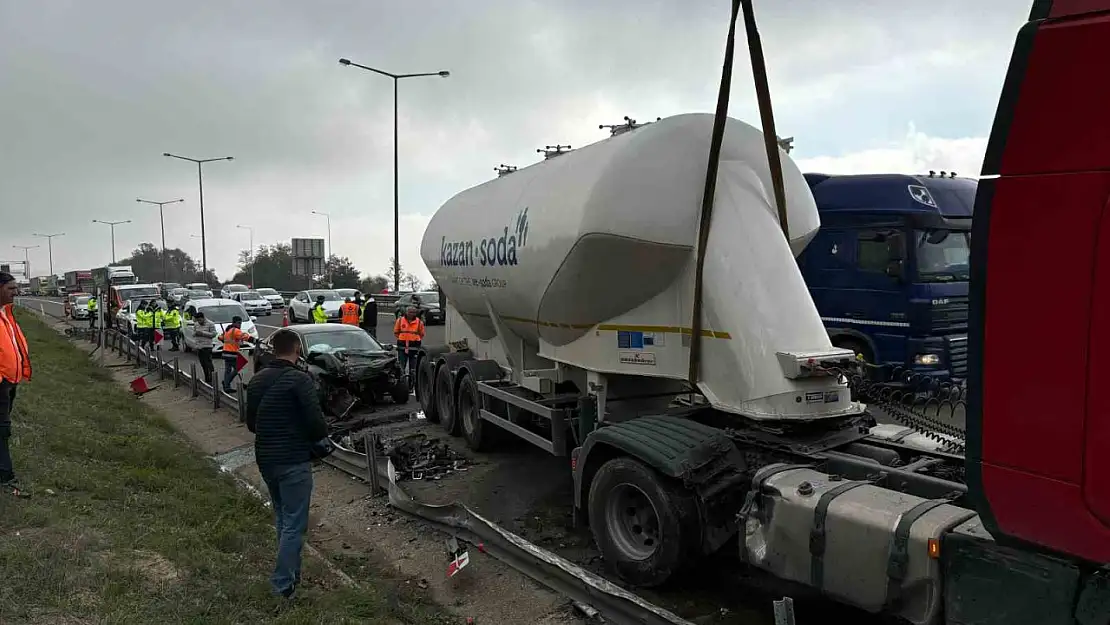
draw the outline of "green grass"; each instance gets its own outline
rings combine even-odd
[[[367,571],[346,571],[359,581],[354,589],[337,583],[322,563],[306,558],[303,595],[291,604],[270,596],[268,578],[273,562],[276,541],[269,511],[190,447],[164,418],[112,381],[109,373],[89,362],[88,356],[28,313],[19,317],[29,343],[34,371],[33,380],[19,388],[13,419],[13,453],[17,471],[35,495],[27,500],[0,495],[0,623],[197,623],[446,623],[439,609],[398,591],[398,584],[384,577],[367,579]]]

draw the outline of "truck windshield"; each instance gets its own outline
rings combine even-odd
[[[966,231],[946,230],[916,230],[915,234],[917,254],[918,277],[921,282],[944,282],[969,280],[970,233]]]
[[[120,289],[120,294],[123,299],[138,299],[156,297],[160,295],[159,289],[155,287],[134,287],[132,288]]]

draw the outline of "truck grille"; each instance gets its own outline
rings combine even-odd
[[[968,321],[969,311],[967,297],[949,298],[947,303],[933,305],[930,310],[930,331],[935,332],[945,332],[966,330]]]
[[[947,344],[948,356],[948,367],[952,378],[967,379],[968,363],[968,341],[966,336],[955,336],[948,338]]]

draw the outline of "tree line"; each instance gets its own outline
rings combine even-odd
[[[228,282],[251,284],[252,268],[254,277],[253,287],[269,287],[281,291],[292,291],[310,288],[327,288],[329,281],[332,288],[355,288],[368,293],[379,293],[393,285],[393,258],[385,273],[363,276],[348,257],[330,256],[325,264],[325,274],[311,278],[293,275],[292,245],[284,243],[259,246],[252,258],[249,250],[240,251],[236,272]],[[163,271],[163,251],[151,243],[141,243],[128,258],[118,260],[117,264],[130,265],[141,282],[172,282],[176,283],[205,282],[213,285],[222,284],[215,272],[209,268],[207,276],[202,276],[199,263],[183,250],[176,248],[165,250],[165,271]],[[434,285],[424,285],[418,276],[404,271],[402,266],[400,283],[403,290],[418,291],[424,288],[435,289]]]

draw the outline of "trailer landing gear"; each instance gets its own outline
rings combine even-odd
[[[661,585],[680,570],[683,564],[695,560],[690,555],[698,553],[697,509],[694,499],[677,484],[665,478],[635,459],[618,456],[600,467],[590,486],[588,505],[591,532],[607,564],[624,580],[634,585],[648,587]]]

